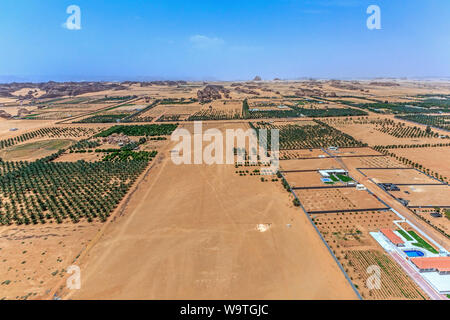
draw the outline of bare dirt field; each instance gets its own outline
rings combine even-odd
[[[353,156],[351,157],[358,156],[378,156],[382,155],[381,153],[371,148],[367,147],[362,147],[360,148],[340,148],[337,150],[332,150],[328,149],[327,152],[335,156],[342,157],[346,157]]]
[[[322,158],[328,157],[330,156],[320,149],[304,149],[300,150],[280,150],[280,160],[299,159]]]
[[[281,170],[287,171],[298,170],[308,170],[331,169],[341,169],[342,167],[332,158],[318,158],[316,159],[307,159],[285,160],[280,160],[280,166]]]
[[[321,187],[326,186],[321,180],[321,175],[316,171],[312,171],[314,172],[295,172],[285,173],[284,175],[287,180],[288,180],[291,187],[316,187],[320,186]]]
[[[377,169],[373,170],[367,169],[361,169],[361,171],[369,177],[373,179],[374,182],[379,183],[409,184],[413,185],[416,184],[439,184],[440,182],[436,180],[417,170],[410,168],[412,169]]]
[[[295,192],[307,212],[326,211],[354,210],[358,209],[360,210],[382,208],[386,207],[372,195],[371,195],[365,190],[360,191],[353,187],[349,188],[344,188],[314,189],[296,190]]]
[[[107,228],[103,236],[81,264],[83,279],[82,289],[76,292],[65,292],[64,297],[71,298],[181,299],[248,298],[274,299],[289,298],[329,298],[352,299],[356,297],[354,293],[304,214],[294,207],[282,186],[276,183],[264,183],[256,179],[235,175],[233,165],[204,166],[200,165],[177,166],[172,163],[167,150],[153,172],[141,185],[121,217]]]
[[[403,168],[403,167],[407,168],[408,166],[393,158],[389,156],[384,156],[380,157],[361,157],[345,158],[345,162],[353,167],[360,168]]]
[[[423,209],[416,208],[411,209],[420,217],[446,234],[450,236],[450,208],[440,208],[421,208]],[[436,217],[431,215],[431,213],[435,213],[438,212],[441,214],[441,217]]]

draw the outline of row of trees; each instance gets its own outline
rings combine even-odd
[[[317,125],[306,124],[308,125],[290,124],[279,124],[275,125],[268,122],[259,122],[251,125],[256,129],[268,129],[268,145],[270,150],[270,129],[279,129],[279,142],[280,150],[288,150],[301,149],[318,148],[331,146],[344,147],[353,147],[366,146],[349,135],[342,132],[334,128],[323,122],[316,120]]]
[[[52,222],[61,223],[67,219],[76,223],[82,219],[89,221],[97,220],[105,221],[126,193],[132,184],[147,165],[147,161],[143,159],[113,162],[87,162],[83,161],[71,162],[50,162],[46,159],[29,163],[18,163],[0,162],[3,174],[0,178],[0,224],[7,225],[14,223],[19,224],[32,224]]]
[[[169,135],[177,128],[178,124],[150,124],[146,125],[119,125],[113,126],[97,134],[96,137],[107,137],[115,133],[120,134],[121,133],[130,136],[154,136]]]
[[[98,132],[97,128],[71,127],[48,127],[29,132],[10,138],[4,140],[0,140],[0,149],[15,145],[36,138],[76,138],[90,136]]]
[[[450,115],[435,116],[429,115],[425,115],[421,114],[419,115],[412,115],[398,116],[397,118],[422,124],[429,126],[440,128],[446,130],[450,130]]]

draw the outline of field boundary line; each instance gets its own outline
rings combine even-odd
[[[281,177],[285,180],[289,187],[290,192],[294,195],[295,199],[299,202],[300,206],[305,214],[307,218],[312,225],[322,241],[326,247],[336,263],[348,282],[351,286],[357,296],[359,300],[363,300],[363,299],[348,275],[333,252],[315,224],[305,209],[295,193],[290,186],[289,183],[281,172],[280,171]]]

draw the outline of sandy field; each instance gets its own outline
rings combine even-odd
[[[374,182],[379,183],[409,184],[413,185],[416,184],[439,184],[440,182],[436,180],[431,178],[425,174],[421,172],[414,169],[403,169],[399,170],[395,169],[378,169],[374,170],[364,169],[360,170],[369,177],[373,179]]]
[[[411,209],[419,216],[423,219],[427,221],[432,225],[438,228],[447,234],[450,235],[450,219],[446,217],[445,212],[445,210],[450,211],[450,209],[448,208],[442,208],[440,213],[442,214],[442,217],[435,217],[431,216],[432,211],[433,212],[437,212],[435,208],[424,208],[420,209],[416,208]]]
[[[79,223],[75,225],[71,224],[52,224],[29,226],[1,226],[0,231],[0,299],[38,299],[46,296],[52,287],[58,284],[67,274],[67,267],[74,264],[74,260],[93,237],[99,229],[99,223]]]
[[[280,166],[281,170],[285,171],[300,170],[308,170],[331,169],[341,169],[342,167],[332,158],[323,158],[321,159],[307,159],[285,160],[280,160]]]
[[[389,156],[377,157],[363,157],[345,158],[345,162],[353,167],[360,168],[403,168],[403,167],[407,168],[408,166],[396,160],[395,158]]]
[[[362,210],[368,209],[385,208],[385,206],[372,195],[371,195],[366,191],[360,191],[353,187],[349,188],[343,188],[313,189],[308,189],[296,190],[295,192],[306,211],[312,214],[316,211],[349,210],[353,210],[357,209]]]
[[[397,149],[392,149],[388,151],[391,152],[397,155],[397,156],[404,157],[422,165],[426,168],[438,173],[443,176],[450,178],[450,147],[433,147],[431,148],[419,148]]]
[[[371,148],[367,147],[363,147],[359,148],[340,148],[337,150],[329,150],[328,148],[327,152],[333,155],[338,157],[359,156],[377,156],[382,155],[381,153]]]
[[[120,218],[108,226],[103,235],[81,263],[83,280],[81,291],[60,293],[66,298],[137,299],[278,299],[321,298],[355,299],[354,293],[304,214],[292,204],[292,200],[279,183],[264,183],[253,177],[241,177],[235,174],[234,165],[216,165],[212,166],[194,165],[178,166],[172,163],[167,149],[157,161],[150,175],[142,182]]]
[[[400,187],[400,191],[393,191],[389,192],[395,197],[404,199],[410,201],[408,205],[409,207],[424,206],[450,206],[450,187],[447,185],[437,185],[435,186],[404,186]]]

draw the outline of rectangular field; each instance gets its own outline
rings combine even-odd
[[[335,159],[331,158],[320,158],[316,159],[306,159],[284,160],[280,160],[280,170],[284,171],[307,170],[331,169],[341,169],[341,167]]]
[[[375,197],[366,191],[360,191],[355,188],[330,188],[328,189],[314,189],[296,190],[295,192],[297,196],[307,212],[311,214],[316,213],[336,212],[352,210],[361,210],[384,209],[387,207]]]
[[[409,169],[360,169],[364,174],[373,179],[374,182],[379,183],[407,184],[413,185],[418,184],[439,184],[440,182],[432,178],[421,172],[411,168]]]
[[[436,172],[444,177],[450,178],[450,147],[431,147],[429,148],[404,148],[392,149],[388,150],[400,157],[404,157],[417,163],[421,165],[425,168]]]
[[[327,150],[327,152],[335,156],[340,157],[346,157],[367,156],[381,156],[383,155],[379,152],[369,147],[361,147],[359,148],[340,148],[337,150]]]
[[[413,186],[401,186],[399,191],[393,191],[389,192],[396,198],[401,198],[409,201],[408,207],[429,206],[435,207],[444,206],[450,206],[450,187],[447,185],[427,185],[425,186],[419,185]]]

